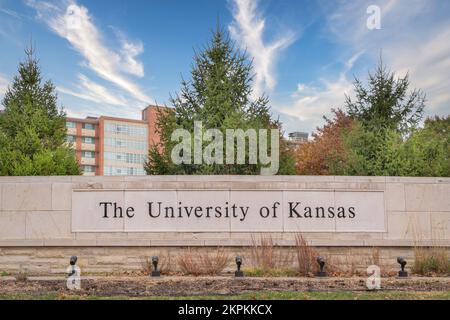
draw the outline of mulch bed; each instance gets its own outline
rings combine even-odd
[[[244,278],[238,279],[231,277],[163,277],[159,278],[139,277],[98,277],[100,278],[82,280],[81,290],[76,292],[67,290],[65,279],[53,279],[17,281],[0,281],[0,295],[25,294],[38,296],[44,294],[70,294],[96,296],[126,296],[133,297],[156,296],[192,296],[223,295],[234,295],[248,292],[277,291],[320,292],[345,291],[367,291],[366,284],[366,278],[327,278],[323,279],[311,278]],[[381,286],[383,291],[450,291],[450,277],[438,277],[430,278],[412,277],[407,279],[387,278],[382,278]]]

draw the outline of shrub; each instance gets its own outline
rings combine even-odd
[[[189,248],[179,255],[177,262],[178,265],[183,274],[188,275],[198,276],[203,275],[218,275],[225,269],[228,264],[230,257],[223,249],[219,248],[214,253],[206,252],[195,252]]]
[[[415,259],[414,264],[412,269],[414,273],[421,275],[429,275],[436,274],[443,275],[450,274],[450,261],[446,249],[441,247],[434,247],[424,248],[416,247],[414,250]]]
[[[309,245],[305,238],[301,234],[297,234],[295,238],[295,249],[298,265],[298,274],[302,276],[311,276],[318,270],[317,258],[319,255],[317,251]]]
[[[290,256],[289,252],[283,252],[283,250],[275,245],[272,236],[262,236],[258,239],[252,236],[251,257],[252,264],[256,269],[260,269],[264,272],[269,272],[276,269],[280,269],[284,268],[289,264],[290,260]]]
[[[195,261],[195,259],[191,250],[192,249],[187,249],[187,251],[180,254],[178,258],[177,263],[182,273],[188,275],[192,275],[197,276],[201,275],[201,271],[200,268],[198,261]]]
[[[15,276],[17,282],[26,282],[28,280],[28,276],[26,272],[21,272],[23,271],[19,272],[16,276],[16,278]]]
[[[217,275],[221,273],[227,266],[230,259],[229,255],[222,249],[218,248],[215,253],[204,253],[199,255],[200,261],[202,265],[203,273],[207,275]]]

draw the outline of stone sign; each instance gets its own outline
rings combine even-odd
[[[324,191],[294,190],[271,191],[239,190],[74,190],[72,194],[72,232],[386,232],[384,191]]]

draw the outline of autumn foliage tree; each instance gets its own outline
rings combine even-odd
[[[408,76],[398,79],[381,62],[374,74],[369,74],[366,88],[357,78],[355,82],[355,101],[347,97],[345,105],[345,112],[341,110],[333,110],[334,117],[330,119],[325,118],[326,122],[313,136],[313,140],[300,146],[296,154],[296,174],[309,175],[387,176],[450,176],[450,160],[449,117],[438,117],[427,119],[423,127],[419,126],[425,106],[425,95],[419,90],[409,91],[409,84]]]
[[[338,167],[343,167],[345,162],[349,161],[346,147],[344,143],[344,135],[354,127],[354,121],[340,109],[336,110],[332,109],[334,116],[332,119],[324,117],[326,122],[323,127],[319,127],[313,135],[313,140],[306,142],[299,147],[296,153],[296,173],[302,175],[329,175],[334,173]]]

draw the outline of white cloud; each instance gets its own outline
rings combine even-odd
[[[6,93],[9,83],[9,82],[6,77],[6,76],[0,73],[0,98]]]
[[[392,44],[389,48],[385,50],[388,61],[392,64],[393,68],[403,74],[409,72],[412,84],[416,87],[421,89],[427,94],[427,106],[430,114],[439,113],[450,114],[450,34],[450,24],[448,26],[441,28],[435,36],[427,40],[417,39],[413,42],[407,45]]]
[[[0,13],[6,14],[7,15],[13,18],[18,19],[22,19],[22,15],[21,15],[15,11],[10,9],[4,8],[0,8]]]
[[[27,17],[15,11],[8,8],[4,7],[4,1],[0,0],[0,41],[4,42],[5,40],[11,44],[14,44],[15,46],[22,47],[24,46],[19,35],[22,27],[23,21]]]
[[[37,11],[38,18],[44,21],[57,34],[68,41],[76,51],[77,51],[85,58],[85,65],[102,78],[110,82],[125,91],[137,100],[147,103],[151,100],[138,85],[122,74],[126,73],[140,77],[144,76],[144,71],[142,63],[136,60],[136,57],[143,52],[143,46],[141,42],[132,42],[126,39],[122,34],[120,40],[122,46],[118,51],[105,46],[101,33],[95,24],[92,17],[89,13],[88,9],[72,0],[65,1],[59,5],[47,2],[32,0],[26,0],[26,3]]]
[[[121,95],[113,93],[105,87],[93,81],[84,75],[79,73],[78,78],[78,83],[75,90],[67,88],[63,86],[58,86],[57,89],[60,93],[78,98],[86,101],[95,103],[95,106],[83,104],[77,108],[78,110],[74,112],[72,105],[69,110],[71,114],[80,114],[80,111],[83,111],[85,115],[98,115],[105,114],[115,116],[135,118],[140,114],[135,111],[142,107],[140,102],[137,99],[127,98]]]
[[[98,103],[104,103],[115,106],[127,106],[127,101],[123,97],[115,95],[108,91],[108,89],[101,85],[92,81],[83,74],[78,74],[79,83],[78,87],[79,91],[78,92],[68,89],[64,87],[58,87],[58,91],[62,93],[67,94],[86,100]]]
[[[412,88],[422,89],[427,95],[427,109],[429,114],[449,114],[450,106],[450,94],[448,89],[450,85],[450,24],[447,19],[439,18],[440,13],[450,9],[450,4],[445,2],[417,0],[406,1],[390,0],[377,2],[381,9],[381,30],[370,30],[365,26],[368,15],[364,14],[366,9],[373,1],[367,0],[363,1],[347,2],[335,7],[328,20],[329,29],[337,40],[346,45],[355,52],[364,48],[367,55],[372,56],[374,63],[381,53],[388,66],[400,76],[409,72]]]
[[[361,50],[363,51],[358,52],[351,57],[351,58],[346,61],[345,66],[345,73],[351,70],[353,67],[356,61],[364,54],[365,50]]]
[[[278,105],[277,110],[283,114],[293,118],[288,120],[287,126],[289,130],[299,130],[307,132],[312,131],[323,122],[323,116],[331,117],[331,109],[335,109],[342,108],[345,100],[345,95],[352,96],[353,92],[353,80],[349,78],[348,74],[352,69],[355,63],[365,51],[358,52],[342,63],[344,67],[342,72],[335,77],[330,76],[320,79],[318,84],[311,84],[299,83],[296,90],[291,96],[291,102],[287,105]]]
[[[384,29],[390,28],[387,18],[394,17],[401,26],[404,18],[421,9],[417,5],[424,1],[418,1],[412,0],[408,1],[411,6],[406,12],[393,12],[398,1],[396,0],[383,0],[379,1],[369,0],[361,0],[359,1],[344,1],[337,3],[336,2],[322,1],[323,10],[325,14],[328,31],[333,39],[343,43],[347,43],[359,48],[357,50],[365,49],[369,49],[365,39],[370,32],[372,44],[376,47],[377,41],[381,36],[380,30],[369,30],[367,27],[367,20],[370,16],[367,12],[367,8],[371,5],[375,5],[381,8],[381,28]]]
[[[339,76],[327,75],[317,86],[300,84],[292,96],[291,102],[278,107],[279,111],[298,120],[297,129],[304,128],[311,130],[323,123],[322,115],[330,115],[331,108],[341,107],[344,103],[345,93],[353,94],[353,85],[347,74],[351,69],[362,80],[366,79],[368,71],[373,71],[381,53],[384,61],[398,76],[402,76],[409,72],[411,83],[411,89],[421,89],[427,94],[427,103],[426,114],[450,115],[450,40],[450,23],[445,20],[435,18],[443,8],[437,2],[416,0],[406,1],[389,0],[373,2],[373,0],[341,2],[337,4],[326,1],[322,3],[327,19],[327,34],[331,41],[344,45],[340,55],[350,57],[342,66]],[[366,21],[369,15],[365,11],[370,4],[378,4],[381,8],[381,30],[369,30],[366,25]],[[361,69],[354,70],[354,63],[362,57],[367,61],[371,61]]]
[[[297,89],[292,95],[293,103],[289,106],[279,107],[278,110],[287,115],[295,118],[302,122],[301,129],[307,131],[313,130],[315,126],[319,125],[322,121],[324,115],[329,116],[332,108],[341,108],[345,98],[345,94],[351,95],[353,89],[353,85],[344,72],[336,80],[324,79],[320,79],[320,84],[316,86],[312,85],[307,85],[302,83],[298,84]],[[296,129],[299,130],[300,126]]]
[[[71,109],[66,109],[68,110],[65,110],[67,116],[69,117],[78,118],[82,118],[86,117],[86,114],[81,112],[75,111]],[[99,115],[93,114],[89,114],[89,116],[97,116]]]
[[[255,97],[259,96],[267,90],[273,90],[276,84],[275,65],[280,52],[292,44],[295,38],[293,33],[289,31],[285,31],[283,36],[276,39],[270,43],[265,43],[263,38],[265,29],[265,20],[258,11],[258,1],[252,0],[234,0],[233,17],[234,19],[229,28],[232,37],[242,48],[246,49],[253,59],[255,75],[253,93]]]
[[[134,42],[127,39],[125,35],[119,30],[115,28],[112,28],[114,31],[121,44],[121,51],[120,49],[122,63],[120,64],[121,70],[127,73],[140,77],[144,77],[144,68],[143,63],[135,59],[144,52],[144,46],[142,41],[136,41]]]
[[[5,92],[6,93],[9,83],[9,82],[5,76],[0,73],[0,110],[3,109],[2,103]]]

